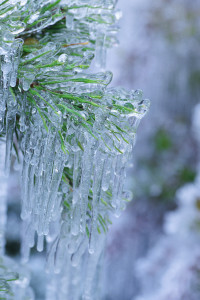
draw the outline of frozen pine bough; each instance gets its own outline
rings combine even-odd
[[[178,208],[173,212],[167,214],[164,226],[165,234],[159,241],[146,258],[139,261],[137,265],[136,272],[141,280],[142,294],[135,299],[137,300],[165,300],[169,299],[174,300],[187,300],[185,299],[197,300],[200,298],[199,283],[199,274],[200,268],[199,259],[200,247],[199,243],[200,229],[200,169],[198,165],[196,181],[184,186],[177,191]],[[200,148],[199,129],[200,131],[200,107],[198,103],[195,108],[193,118],[193,131]]]
[[[124,189],[127,166],[131,157],[137,128],[141,119],[148,109],[149,102],[143,99],[141,91],[126,91],[121,88],[115,89],[107,88],[112,79],[112,72],[104,72],[106,49],[117,42],[115,35],[117,28],[116,23],[120,14],[115,9],[115,1],[111,0],[83,1],[19,1],[4,1],[0,3],[0,42],[1,72],[0,91],[1,97],[0,108],[1,136],[6,138],[6,174],[10,169],[12,154],[21,165],[22,183],[22,209],[21,216],[24,222],[23,229],[22,254],[24,261],[28,261],[30,248],[37,244],[37,250],[41,252],[46,244],[48,249],[47,269],[51,275],[47,289],[47,299],[68,299],[70,294],[73,299],[98,299],[99,273],[106,234],[110,221],[110,213],[119,216],[127,201],[131,200],[130,193]],[[89,68],[93,58],[100,71],[94,75]],[[59,275],[52,275],[53,271]]]

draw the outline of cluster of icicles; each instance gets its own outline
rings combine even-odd
[[[33,123],[27,128],[23,135],[22,146],[24,157],[22,172],[22,217],[26,224],[24,231],[23,258],[28,258],[29,248],[34,246],[35,240],[35,232],[37,232],[37,251],[43,251],[44,237],[51,243],[47,264],[48,269],[53,269],[57,272],[67,272],[67,281],[69,275],[64,264],[70,259],[73,266],[80,266],[80,261],[87,248],[89,249],[89,259],[98,262],[97,254],[103,246],[102,240],[109,224],[109,214],[113,211],[117,216],[125,208],[126,200],[131,200],[129,192],[123,189],[126,175],[126,168],[130,158],[135,137],[135,132],[141,116],[146,112],[143,101],[137,99],[138,91],[128,95],[137,106],[137,112],[133,115],[120,114],[113,110],[112,114],[99,108],[92,109],[95,116],[95,121],[93,125],[93,136],[80,125],[69,118],[64,121],[67,128],[67,135],[64,142],[66,153],[61,149],[60,138],[54,127],[50,127],[47,134],[39,114],[35,113],[32,117]],[[116,104],[127,99],[128,94],[122,95],[123,90],[115,91],[108,89],[105,101],[114,95],[120,94],[120,101],[116,99]],[[59,299],[67,298],[67,293],[71,291],[64,288],[64,294],[61,294]],[[112,131],[114,131],[117,139],[113,140]],[[92,284],[91,271],[88,275]],[[79,299],[79,295],[73,299]],[[125,129],[129,133],[124,133]],[[73,277],[69,277],[74,282]],[[80,285],[76,279],[76,284]],[[86,297],[82,299],[91,299]]]
[[[24,221],[24,231],[22,245],[22,255],[24,260],[28,260],[30,248],[35,245],[35,233],[37,233],[37,250],[42,251],[46,242],[48,250],[47,269],[50,273],[54,270],[58,275],[51,275],[47,289],[47,300],[63,299],[98,299],[98,273],[107,229],[110,221],[109,217],[110,211],[118,216],[125,206],[126,201],[132,200],[130,193],[124,189],[127,165],[131,156],[137,127],[148,108],[148,101],[143,100],[141,91],[126,91],[122,89],[106,89],[112,78],[111,72],[92,74],[82,71],[88,68],[95,53],[97,64],[104,65],[106,47],[116,42],[114,35],[118,13],[114,11],[115,1],[82,1],[61,1],[60,5],[54,6],[55,1],[7,1],[0,3],[2,23],[0,20],[0,79],[0,129],[2,136],[6,135],[6,169],[9,173],[14,142],[16,153],[23,153],[22,172],[22,211],[21,216]],[[37,32],[59,21],[60,26],[51,32],[51,28],[36,38],[24,38],[24,34]],[[48,5],[54,9],[50,12],[46,9]],[[14,295],[14,299],[25,299]],[[67,22],[63,28],[63,18]],[[95,46],[90,47],[88,40]],[[21,11],[23,18],[18,18]],[[27,299],[33,299],[31,295]],[[10,21],[12,26],[7,25]]]

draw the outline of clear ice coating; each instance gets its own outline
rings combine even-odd
[[[130,197],[124,186],[127,166],[131,157],[137,128],[141,119],[148,109],[149,102],[143,99],[141,91],[127,91],[121,88],[117,89],[107,88],[112,79],[112,72],[104,72],[107,48],[117,43],[115,35],[117,30],[116,22],[119,18],[119,12],[115,10],[116,0],[77,1],[41,0],[34,1],[26,0],[0,1],[0,97],[0,133],[6,137],[6,173],[9,173],[13,153],[19,161],[23,155],[21,178],[23,232],[21,252],[24,261],[28,260],[31,247],[36,246],[38,251],[48,248],[47,271],[51,273],[47,293],[47,299],[68,299],[70,294],[74,300],[82,298],[83,300],[98,299],[100,267],[105,241],[105,234],[110,223],[110,214],[120,215]],[[89,68],[94,57],[100,71],[92,75]]]
[[[47,287],[46,296],[46,300],[54,300],[55,298],[59,300],[64,299],[69,299],[73,295],[73,300],[84,299],[92,299],[96,300],[99,299],[100,285],[100,281],[99,279],[101,271],[102,262],[103,254],[103,250],[105,243],[105,235],[101,235],[98,249],[95,254],[89,254],[87,251],[84,255],[84,259],[81,258],[84,252],[85,245],[81,237],[77,238],[72,236],[71,240],[66,243],[66,240],[63,240],[63,245],[61,245],[56,256],[60,255],[61,248],[65,257],[65,266],[62,266],[59,274],[55,274],[52,276],[49,275],[49,279]],[[56,261],[58,259],[61,265],[61,259],[63,259],[63,254],[62,257],[56,257]],[[75,254],[71,255],[72,251]],[[58,288],[60,292],[58,294]],[[51,256],[51,261],[53,258]]]

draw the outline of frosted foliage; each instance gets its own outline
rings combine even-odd
[[[33,292],[29,287],[29,275],[23,267],[16,264],[10,259],[9,259],[4,255],[5,239],[4,235],[6,223],[6,209],[7,187],[7,179],[4,173],[4,160],[6,147],[5,143],[1,143],[0,146],[0,179],[1,183],[0,196],[0,204],[1,202],[0,211],[0,299],[13,300],[34,300]]]
[[[6,223],[6,205],[7,187],[7,181],[4,172],[4,166],[5,148],[5,144],[0,144],[0,180],[1,184],[0,195],[0,204],[1,202],[0,209],[0,254],[2,255],[4,251],[4,243],[5,245],[4,235]]]
[[[33,300],[35,299],[32,291],[29,285],[30,280],[30,276],[26,269],[20,265],[17,264],[12,260],[4,256],[5,257],[0,257],[0,278],[1,276],[0,283],[0,297],[1,299],[12,300]]]
[[[149,101],[143,99],[142,91],[137,90],[111,89],[107,87],[112,79],[112,72],[104,72],[106,57],[106,49],[117,43],[115,35],[120,14],[115,8],[116,1],[110,0],[81,1],[29,0],[0,1],[0,129],[2,136],[6,136],[6,155],[5,162],[7,175],[9,173],[12,155],[18,160],[23,157],[21,164],[21,182],[23,231],[21,252],[24,261],[28,260],[31,247],[35,245],[38,251],[48,248],[47,269],[50,273],[54,271],[56,275],[50,275],[50,283],[47,288],[47,299],[72,299],[94,300],[98,298],[100,266],[104,245],[105,235],[111,222],[109,218],[111,213],[118,217],[132,196],[125,188],[126,170],[131,157],[137,128],[141,119],[148,109]],[[93,59],[97,66],[98,72],[92,75],[89,68]],[[23,300],[24,295],[20,294],[18,299]]]
[[[166,234],[150,252],[146,259],[141,259],[137,265],[136,271],[142,282],[142,295],[136,298],[136,300],[165,300],[169,299],[174,300],[187,300],[185,299],[197,300],[200,298],[199,283],[199,272],[200,270],[199,257],[200,249],[199,242],[200,206],[200,169],[198,169],[198,173],[195,182],[184,186],[177,191],[177,200],[178,208],[174,211],[166,215],[166,219],[164,225],[164,229]],[[199,141],[200,124],[199,123],[199,103],[195,108],[193,118],[193,130],[198,141]],[[192,246],[192,256],[191,253],[191,244]]]
[[[200,128],[200,104],[197,104],[194,110],[193,119],[193,131],[195,135],[197,142],[198,140],[199,150],[200,148],[200,132],[199,134]],[[200,154],[200,151],[199,152]]]
[[[189,299],[196,300],[200,297],[198,285],[198,276],[200,268],[199,261],[199,252],[200,250],[198,241],[199,233],[199,225],[200,217],[199,210],[200,188],[200,182],[196,180],[196,183],[185,186],[178,192],[179,208],[174,212],[168,214],[165,223],[165,229],[167,236],[162,238],[152,251],[149,253],[148,258],[139,262],[137,266],[137,274],[142,278],[143,296],[137,297],[136,300],[168,300],[166,299],[178,300]],[[191,244],[192,248],[192,256],[191,253]]]

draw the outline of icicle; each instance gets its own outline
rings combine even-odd
[[[102,177],[103,177],[104,165],[105,161],[103,155],[97,151],[95,157],[94,169],[93,180],[93,184],[92,189],[93,193],[92,210],[92,220],[90,238],[89,251],[91,255],[95,252],[97,245],[97,221],[99,205],[101,193]]]
[[[13,140],[13,134],[15,126],[16,112],[17,104],[15,99],[14,99],[12,94],[10,93],[8,96],[7,102],[7,106],[6,125],[6,156],[5,163],[6,175],[8,175],[10,171],[10,165],[12,148]]]
[[[103,191],[107,191],[109,189],[110,183],[111,170],[112,170],[111,168],[112,164],[111,166],[112,161],[112,157],[107,157],[107,159],[105,163],[105,170],[103,174],[102,183],[102,189]]]
[[[89,191],[91,184],[90,180],[92,172],[93,161],[94,157],[94,149],[95,141],[90,141],[89,136],[88,138],[87,145],[86,145],[82,159],[82,170],[80,188],[80,193],[81,213],[81,229],[80,227],[81,232],[85,233],[86,225],[86,214],[88,206],[88,201]]]
[[[86,274],[84,280],[84,288],[82,298],[84,300],[95,300],[99,298],[99,295],[100,291],[98,290],[96,285],[98,282],[97,277],[99,276],[98,272],[101,270],[98,270],[98,265],[100,264],[102,256],[102,252],[104,247],[105,241],[105,236],[102,235],[99,239],[98,247],[95,254],[89,254],[88,257]]]
[[[71,258],[71,262],[73,267],[77,267],[79,264],[83,254],[84,254],[85,251],[88,243],[89,242],[85,239],[83,239],[78,248],[77,251],[74,252]]]
[[[22,44],[23,44],[23,40],[21,39],[15,39],[15,40],[12,46],[13,55],[12,58],[12,71],[10,81],[10,85],[11,87],[15,87],[16,85],[17,77],[17,73],[20,59]]]
[[[4,122],[6,107],[6,101],[5,90],[4,90],[0,88],[0,99],[1,97],[0,106],[0,131],[1,133],[4,129]]]
[[[34,246],[35,240],[34,241],[35,232],[32,228],[30,219],[25,219],[27,220],[23,222],[22,231],[22,243],[21,252],[22,262],[25,263],[29,260],[30,252],[30,247]]]
[[[64,160],[65,156],[60,151],[56,153],[54,161],[53,171],[49,190],[49,198],[46,211],[46,215],[44,217],[44,224],[43,226],[44,230],[44,234],[47,235],[49,230],[49,223],[54,219],[55,211],[59,213],[59,209],[62,196],[61,195],[60,200],[59,202],[59,198],[58,189],[60,184],[64,166]]]
[[[74,153],[74,157],[73,174],[73,200],[72,205],[73,203],[73,209],[71,217],[72,221],[71,227],[72,229],[72,234],[74,235],[78,235],[80,231],[80,221],[81,217],[80,198],[79,190],[80,172],[80,151],[78,151]]]
[[[56,251],[55,252],[55,259],[54,264],[55,262],[55,267],[54,269],[57,274],[61,272],[63,265],[63,261],[66,261],[67,249],[66,250],[67,244],[66,238],[63,238],[61,237],[58,242]]]
[[[29,166],[28,162],[25,161],[25,158],[24,158],[22,170],[22,202],[22,207],[21,218],[25,220],[30,214],[28,207],[28,203],[27,199],[28,195],[28,174]]]
[[[96,44],[96,50],[95,54],[96,60],[96,65],[97,67],[101,67],[101,69],[105,69],[106,63],[106,52],[105,41],[106,37],[105,34],[101,34],[97,37]]]
[[[43,251],[44,243],[44,236],[42,235],[40,236],[38,236],[37,249],[39,252]]]

